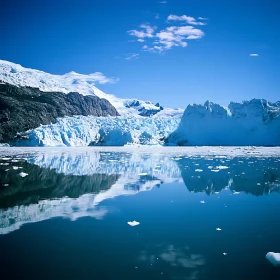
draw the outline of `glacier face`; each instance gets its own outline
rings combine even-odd
[[[183,109],[177,109],[163,108],[160,110],[160,106],[155,105],[149,101],[142,101],[136,99],[138,106],[126,106],[136,100],[118,98],[113,95],[104,93],[95,86],[98,77],[95,76],[102,73],[98,73],[86,75],[73,72],[67,73],[63,75],[55,75],[33,69],[26,68],[14,63],[2,60],[0,60],[0,82],[5,82],[17,86],[25,86],[37,88],[45,92],[62,92],[66,94],[70,92],[77,92],[83,95],[96,95],[97,97],[106,99],[114,106],[121,115],[129,115],[138,116],[136,115],[148,116],[153,115],[160,111],[162,115],[168,116],[181,115],[183,114]]]
[[[239,103],[230,102],[228,109],[208,101],[203,105],[189,105],[185,111],[178,129],[168,137],[167,142],[172,145],[179,145],[183,146],[192,145],[214,145],[242,146],[247,145],[266,146],[276,146],[280,145],[280,102],[272,103],[265,100],[255,99]]]
[[[12,144],[16,146],[89,146],[87,145],[96,146],[122,146],[130,144],[151,145],[158,145],[163,144],[165,139],[177,128],[180,122],[180,118],[172,117],[155,117],[151,118],[141,117],[128,117],[124,116],[120,117],[113,117],[75,116],[73,117],[69,117],[59,118],[55,124],[41,126],[37,128],[20,134],[22,138],[17,138]]]

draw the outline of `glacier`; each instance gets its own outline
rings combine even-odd
[[[122,146],[131,144],[138,145],[162,145],[169,134],[177,128],[181,119],[178,117],[155,117],[151,118],[143,117],[128,117],[124,116],[118,117],[105,117],[83,116],[58,118],[56,124],[44,125],[20,134],[18,138],[13,141],[12,145],[19,146],[96,146]]]
[[[19,134],[17,139],[11,144],[17,146],[92,146],[96,145],[101,146],[122,146],[131,144],[138,145],[163,145],[186,146],[280,146],[280,102],[273,103],[259,99],[254,99],[240,103],[231,102],[228,107],[223,107],[208,101],[203,105],[189,105],[182,116],[158,116],[148,117],[134,116],[108,117],[78,116],[61,118],[54,124],[41,126],[35,129]]]
[[[217,146],[221,145],[232,146],[246,146],[250,145],[257,146],[280,146],[280,102],[273,103],[262,99],[254,99],[250,101],[244,101],[240,103],[231,102],[228,107],[223,107],[219,105],[208,101],[203,105],[192,104],[187,107],[183,115],[179,127],[168,137],[167,142],[172,145],[186,146],[197,145],[204,145]]]
[[[27,86],[36,87],[45,92],[62,92],[66,94],[70,92],[78,92],[84,95],[94,95],[108,100],[120,113],[121,117],[107,117],[79,116],[58,118],[55,124],[44,125],[25,132],[19,131],[17,137],[11,144],[18,146],[108,146],[141,145],[208,146],[246,146],[250,145],[259,146],[280,146],[280,102],[273,103],[262,99],[255,99],[238,103],[233,101],[226,107],[208,101],[203,104],[191,104],[187,106],[186,110],[166,108],[152,102],[135,99],[123,99],[103,92],[95,86],[96,78],[94,74],[85,75],[72,72],[62,75],[54,75],[37,70],[25,68],[20,65],[6,61],[0,59],[0,83],[7,83],[17,86]]]

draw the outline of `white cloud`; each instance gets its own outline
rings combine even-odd
[[[249,55],[252,57],[258,57],[259,55],[260,54],[253,53]]]
[[[184,15],[183,16],[169,15],[167,20],[178,20],[184,23],[186,22],[191,25],[178,25],[170,26],[156,33],[155,31],[157,27],[153,27],[147,24],[143,24],[140,26],[141,30],[132,30],[128,31],[129,34],[138,38],[137,41],[142,43],[145,42],[145,45],[141,48],[146,51],[156,52],[160,53],[173,48],[174,47],[187,47],[187,40],[196,40],[201,38],[205,35],[203,31],[193,25],[204,25],[204,23],[198,22],[195,19],[195,18]]]
[[[135,53],[133,53],[129,55],[126,57],[126,60],[130,60],[139,58],[139,54]]]
[[[120,79],[116,78],[112,78],[106,77],[103,73],[99,72],[97,72],[87,75],[79,75],[82,76],[86,76],[91,78],[92,80],[92,82],[102,84],[111,83],[115,83]]]
[[[167,20],[170,21],[183,21],[189,24],[194,25],[205,25],[205,23],[196,21],[197,20],[193,17],[185,15],[180,16],[174,15],[173,16],[172,14],[168,16]]]
[[[135,36],[141,39],[146,38],[152,38],[155,36],[153,35],[155,28],[156,30],[156,27],[152,27],[146,24],[143,24],[139,27],[143,29],[139,31],[140,30],[129,30],[128,33],[129,35],[134,36]]]
[[[159,13],[158,15],[157,13],[155,16],[155,19],[159,19],[160,17]]]
[[[197,18],[200,20],[208,20],[208,18],[200,17]]]
[[[154,36],[158,39],[153,43],[159,46],[158,47],[154,47],[151,49],[161,51],[168,50],[174,47],[178,47],[179,46],[184,47],[188,46],[186,40],[200,39],[204,36],[204,32],[202,30],[195,28],[192,26],[173,26],[169,27],[165,28],[167,29],[162,30]]]
[[[167,4],[167,1],[159,1],[160,4]]]

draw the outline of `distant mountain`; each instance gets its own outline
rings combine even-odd
[[[131,99],[124,99],[118,98],[113,95],[107,94],[98,89],[94,84],[96,79],[91,74],[87,75],[79,74],[75,72],[71,72],[63,75],[54,75],[37,70],[22,67],[21,65],[6,61],[0,59],[0,81],[8,83],[17,86],[25,86],[37,88],[44,92],[61,92],[67,94],[70,92],[77,92],[83,95],[93,95],[107,100],[116,108],[120,115],[141,116],[151,116],[160,112],[160,115],[169,116],[180,115],[184,114],[182,109],[177,109],[164,108],[158,105],[160,104],[155,105],[151,102],[147,101],[135,100],[138,106],[130,106],[129,104],[133,103]]]

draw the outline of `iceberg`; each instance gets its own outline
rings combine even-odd
[[[280,253],[268,252],[266,255],[266,257],[272,264],[276,266],[280,266]]]
[[[129,223],[127,224],[133,227],[139,225],[140,223],[141,222],[134,221],[130,221],[126,223]]]

